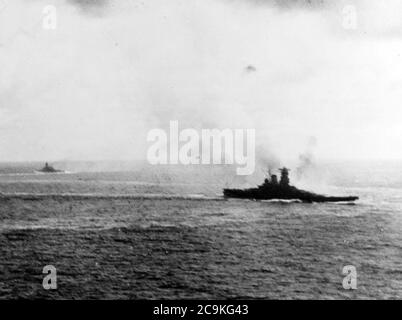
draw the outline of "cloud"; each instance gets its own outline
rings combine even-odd
[[[181,127],[208,128],[256,128],[260,148],[280,159],[288,157],[296,159],[303,150],[308,137],[315,136],[320,143],[315,150],[316,157],[402,157],[396,146],[401,143],[399,90],[402,47],[396,39],[385,35],[396,28],[401,10],[378,10],[368,2],[356,1],[359,22],[357,30],[345,30],[342,26],[342,7],[315,2],[311,5],[289,2],[289,11],[282,3],[280,11],[273,1],[264,4],[248,1],[220,1],[158,0],[122,2],[112,1],[53,1],[59,18],[56,30],[41,29],[42,9],[49,1],[29,1],[15,0],[0,15],[0,59],[3,63],[0,78],[0,148],[1,160],[29,160],[143,158],[147,152],[146,133],[154,127],[167,127],[170,120],[178,120]],[[373,23],[369,18],[375,12],[379,15]]]
[[[263,5],[267,5],[274,6],[287,9],[292,8],[320,8],[325,7],[331,4],[334,1],[324,0],[244,0],[254,4]]]
[[[112,2],[111,0],[67,0],[68,2],[69,3],[78,7],[84,12],[87,13],[99,15],[103,13],[107,10],[109,6]]]

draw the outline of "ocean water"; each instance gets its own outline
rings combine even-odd
[[[402,162],[361,163],[348,163],[329,165],[314,175],[313,181],[325,176],[318,186],[307,180],[298,182],[308,188],[338,195],[354,194],[361,198],[356,204],[309,204],[275,201],[224,200],[221,189],[233,183],[243,187],[251,183],[226,177],[228,173],[166,173],[149,170],[102,172],[72,171],[64,174],[38,174],[33,171],[34,165],[1,165],[0,170],[0,285],[0,298],[101,299],[247,298],[252,299],[389,299],[402,298]],[[44,290],[42,268],[51,264],[57,268],[57,290]],[[354,265],[357,271],[357,290],[344,290],[342,268],[347,265]]]

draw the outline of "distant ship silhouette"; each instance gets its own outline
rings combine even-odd
[[[56,173],[65,172],[61,170],[57,170],[51,166],[46,162],[44,167],[41,169],[36,171],[43,173]]]
[[[326,196],[317,194],[299,189],[289,184],[289,169],[283,168],[279,169],[281,173],[281,177],[279,183],[276,174],[270,175],[270,178],[265,179],[264,183],[255,188],[245,189],[224,189],[223,192],[225,197],[261,200],[272,200],[276,199],[281,200],[298,200],[309,203],[316,202],[349,202],[358,200],[359,198],[355,196],[340,197]]]

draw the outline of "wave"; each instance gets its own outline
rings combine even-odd
[[[214,196],[196,193],[197,194],[179,194],[157,193],[120,194],[116,193],[112,194],[98,193],[29,193],[25,192],[5,193],[0,193],[0,200],[18,199],[22,200],[37,201],[49,199],[82,200],[106,200],[110,199],[121,200],[145,200],[149,199],[158,200],[177,200],[210,201],[255,201],[264,203],[279,204],[287,204],[304,203],[299,199],[271,199],[263,200],[247,199],[227,198],[222,195],[224,194],[215,194]],[[343,201],[345,202],[327,203],[325,204],[338,205],[357,205],[353,202]],[[359,201],[359,204],[370,204],[360,201]]]
[[[0,176],[33,176],[37,174],[34,172],[26,172],[24,173],[0,173]]]
[[[29,176],[46,175],[57,175],[70,174],[74,174],[74,172],[68,171],[59,172],[51,173],[46,173],[38,171],[35,171],[31,172],[24,172],[14,173],[16,172],[10,173],[0,173],[0,176]]]
[[[31,200],[54,199],[61,199],[61,198],[77,200],[94,199],[128,199],[126,200],[134,199],[150,199],[173,200],[216,200],[214,201],[222,200],[226,200],[222,197],[213,196],[209,196],[202,194],[184,194],[186,195],[176,194],[150,193],[144,194],[111,194],[89,193],[0,193],[0,199],[14,199]]]
[[[45,172],[37,171],[35,170],[34,174],[37,175],[55,175],[72,174],[76,172],[67,171],[55,172]]]
[[[302,201],[298,199],[271,199],[269,200],[260,200],[261,202],[272,203],[302,203]]]

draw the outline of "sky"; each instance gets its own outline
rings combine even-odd
[[[181,128],[209,129],[216,128],[254,128],[257,136],[257,157],[275,156],[280,159],[296,159],[307,150],[318,159],[402,159],[402,2],[395,0],[364,1],[286,0],[149,0],[145,1],[79,0],[0,0],[0,161],[119,160],[144,159],[148,145],[146,135],[153,128],[168,128],[170,120],[178,120]]]

